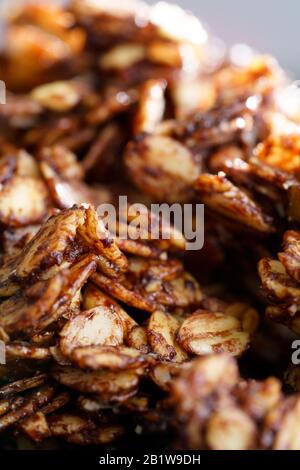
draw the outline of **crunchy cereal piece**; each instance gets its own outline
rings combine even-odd
[[[43,110],[43,109],[39,104],[29,97],[25,95],[13,94],[8,92],[6,98],[6,102],[5,106],[1,106],[0,111],[0,117],[1,121],[4,121],[12,127],[17,129],[20,128],[22,129],[29,128],[38,122],[40,116]],[[12,158],[9,159],[12,161]]]
[[[197,112],[203,113],[214,107],[216,98],[216,92],[214,83],[210,79],[206,79],[203,77],[194,79],[188,76],[175,81],[170,87],[175,107],[175,115],[177,119],[185,119],[193,115]]]
[[[223,174],[215,175],[204,174],[199,176],[194,185],[195,189],[199,195],[202,202],[221,215],[238,222],[243,225],[253,230],[264,233],[272,233],[274,229],[271,218],[263,212],[262,208],[242,190],[232,184]]]
[[[280,383],[277,379],[269,378],[261,382],[251,380],[241,381],[234,360],[225,355],[214,355],[192,362],[188,368],[183,370],[173,384],[171,390],[171,404],[175,409],[176,416],[175,425],[185,449],[205,449],[240,450],[269,448],[276,449],[294,449],[299,448],[297,422],[294,418],[298,406],[299,396],[287,398],[283,397],[280,388]]]
[[[42,148],[39,153],[39,159],[43,162],[47,162],[63,179],[70,180],[82,180],[84,176],[84,172],[81,164],[78,160],[76,155],[70,150],[62,145],[54,145],[54,146]]]
[[[26,398],[23,404],[15,410],[9,412],[1,417],[0,418],[0,430],[2,431],[8,427],[16,423],[20,420],[36,412],[40,408],[49,402],[52,398],[54,394],[54,388],[50,386],[45,386],[33,392],[32,392],[30,396]]]
[[[2,184],[0,194],[0,219],[3,224],[12,227],[20,227],[41,222],[46,216],[51,204],[47,188],[41,177],[37,163],[31,155],[24,151],[13,150],[13,156],[4,154],[0,159],[0,176]],[[26,199],[26,204],[23,203]]]
[[[69,248],[70,242],[75,242],[76,233],[79,223],[84,224],[84,211],[81,209],[71,209],[50,218],[26,246],[20,255],[15,258],[9,273],[7,273],[7,267],[3,266],[0,271],[0,277],[1,281],[6,282],[12,276],[18,279],[25,279],[29,277],[34,277],[46,279],[50,274],[53,275],[53,266],[64,265],[63,253]],[[65,265],[70,265],[67,259]]]
[[[106,369],[113,370],[134,369],[149,362],[151,359],[141,354],[141,352],[135,349],[122,346],[85,346],[74,349],[72,353],[72,361],[82,369],[86,369],[99,370],[104,368]]]
[[[292,230],[285,232],[283,240],[283,253],[279,253],[278,256],[280,261],[284,266],[288,274],[294,279],[298,282],[300,282],[300,233]]]
[[[171,280],[162,285],[162,291],[156,294],[154,294],[157,302],[161,304],[167,306],[174,307],[190,308],[197,307],[203,298],[203,294],[201,289],[196,279],[190,274],[185,272],[185,273],[177,278]],[[166,287],[167,295],[163,291]]]
[[[120,394],[119,395],[130,392],[136,389],[139,381],[139,372],[137,369],[130,371],[124,371],[116,372],[101,370],[103,371],[96,371],[86,372],[70,367],[66,367],[56,366],[52,371],[53,376],[59,383],[83,393],[94,393],[104,395],[108,397]]]
[[[199,19],[198,19],[191,13],[173,4],[165,2],[158,2],[151,7],[149,14],[151,23],[155,25],[158,28],[160,35],[176,42],[191,43],[201,50],[208,40],[208,36],[207,32]]]
[[[122,322],[116,313],[106,306],[100,306],[89,310],[83,311],[67,322],[60,333],[60,347],[64,355],[69,356],[73,350],[81,347],[101,345],[106,346],[113,346],[123,344],[124,332]]]
[[[3,231],[3,254],[4,252],[3,264],[5,265],[7,259],[11,259],[18,255],[36,234],[40,228],[40,225],[27,225],[26,227],[14,228],[9,228]]]
[[[49,278],[62,269],[70,267],[77,258],[89,248],[90,252],[101,255],[108,259],[118,271],[127,267],[127,260],[108,233],[92,207],[85,208],[81,206],[66,210],[49,218],[38,232],[24,248],[23,251],[0,269],[0,293],[2,289],[10,295],[16,292],[18,287],[13,280],[23,282]]]
[[[120,319],[122,323],[125,337],[130,334],[131,330],[137,326],[137,324],[132,317],[128,315],[124,309],[113,299],[104,293],[99,290],[96,286],[92,284],[88,284],[84,291],[83,296],[83,309],[88,310],[92,309],[96,307],[103,307],[108,308],[115,313]]]
[[[188,413],[194,410],[195,405],[197,401],[208,396],[218,389],[221,394],[226,390],[232,390],[239,378],[237,365],[235,361],[231,356],[224,354],[213,355],[193,361],[189,368],[184,369],[172,387],[172,391],[175,400],[179,400],[178,404],[182,413],[188,417]],[[201,381],[202,386],[198,388],[197,384]],[[226,369],[226,374],[223,373]]]
[[[142,61],[146,56],[146,50],[144,46],[140,44],[124,44],[118,45],[111,49],[106,53],[101,56],[99,60],[99,67],[104,70],[117,70],[115,71],[126,69],[130,67],[136,63]]]
[[[4,53],[1,57],[5,64],[3,68],[3,77],[9,89],[22,90],[27,90],[39,84],[58,77],[62,72],[61,68],[68,66],[74,72],[79,66],[77,62],[77,54],[82,52],[85,42],[85,33],[80,27],[74,27],[74,16],[57,5],[48,5],[40,3],[36,4],[31,3],[22,7],[18,14],[8,26]]]
[[[41,385],[45,382],[46,378],[46,374],[38,374],[38,375],[28,378],[22,379],[4,386],[0,388],[0,396],[4,396],[4,397],[15,394],[16,393],[22,392],[29,389],[37,387]]]
[[[224,352],[228,353],[234,356],[242,354],[247,348],[249,343],[249,334],[242,330],[241,322],[237,318],[221,313],[211,312],[199,310],[187,318],[182,324],[178,333],[178,341],[183,348],[187,351],[194,354],[201,355]]]
[[[41,105],[46,108],[52,111],[59,112],[65,112],[70,110],[78,104],[80,100],[80,95],[78,91],[74,82],[70,81],[58,81],[38,86],[31,91],[31,97]]]
[[[41,162],[40,167],[43,177],[47,185],[53,201],[58,208],[67,209],[75,205],[86,204],[94,204],[94,199],[92,193],[84,182],[76,180],[75,181],[65,180],[60,177],[49,164],[45,162]]]
[[[147,331],[148,340],[152,350],[163,360],[171,360],[175,362],[182,362],[187,359],[187,355],[177,342],[176,337],[178,331],[180,327],[180,322],[174,317],[166,313],[158,311],[154,311],[149,320]]]
[[[32,332],[42,331],[50,324],[57,320],[67,309],[72,309],[72,301],[87,279],[96,268],[96,264],[93,256],[87,255],[80,260],[68,270],[59,272],[51,278],[45,281],[40,281],[27,288],[23,292],[18,292],[14,295],[0,304],[0,323],[3,328],[9,332],[23,331]]]
[[[62,392],[54,397],[53,400],[41,408],[41,412],[42,412],[46,415],[52,413],[65,406],[70,400],[71,395],[67,392]]]
[[[175,140],[165,136],[153,135],[140,137],[137,141],[129,143],[124,156],[124,161],[131,180],[139,189],[148,194],[157,200],[170,202],[184,202],[190,199],[192,195],[192,185],[200,173],[200,168],[192,154],[187,147]],[[168,190],[172,187],[172,191]]]
[[[50,204],[49,195],[44,182],[40,179],[29,177],[15,176],[5,182],[0,191],[0,220],[5,225],[15,227],[22,226],[30,224],[34,224],[42,221],[46,215]],[[27,204],[23,204],[25,200]]]
[[[103,222],[97,215],[96,211],[90,206],[86,210],[85,219],[85,223],[78,228],[78,235],[99,254],[103,256],[114,265],[117,272],[125,271],[127,267],[127,260],[124,254],[118,248],[113,238],[105,227]]]
[[[26,419],[21,423],[20,428],[29,438],[35,442],[40,442],[50,437],[51,435],[51,431],[48,425],[47,420],[43,412],[38,411],[38,412],[34,414]]]
[[[298,395],[286,398],[270,410],[267,414],[264,421],[264,427],[261,439],[263,447],[275,450],[299,450],[300,446],[299,431],[300,399]]]
[[[189,367],[191,363],[189,362],[161,362],[151,367],[149,376],[156,385],[161,389],[165,391],[170,391],[172,385],[175,378],[179,376],[181,372]]]
[[[0,416],[4,415],[8,412],[16,409],[21,406],[24,402],[24,398],[20,396],[14,397],[16,396],[11,396],[13,397],[9,397],[0,400]]]
[[[148,353],[150,349],[148,342],[147,328],[139,325],[134,325],[130,330],[126,338],[126,343],[127,343],[129,347],[136,349],[142,352],[143,353]]]
[[[94,413],[100,411],[102,407],[102,405],[99,400],[91,398],[91,397],[84,395],[79,395],[77,402],[79,409],[87,413]]]
[[[92,281],[98,286],[109,294],[121,301],[127,304],[146,311],[151,312],[155,310],[155,304],[142,296],[137,292],[131,291],[129,290],[119,282],[116,280],[112,283],[110,278],[99,273],[96,273],[91,276]]]
[[[0,328],[0,340],[3,342],[7,344],[10,340],[10,337],[9,336],[1,326]]]
[[[281,384],[277,378],[270,377],[260,382],[254,380],[242,381],[238,383],[235,391],[235,395],[241,405],[246,409],[249,414],[257,420],[261,420],[266,414],[270,410],[277,405],[282,398]]]
[[[26,359],[39,360],[46,360],[51,358],[51,353],[48,348],[44,348],[33,346],[24,342],[18,342],[14,341],[6,344],[6,354],[8,358]]]
[[[116,158],[115,152],[117,154],[121,142],[123,141],[122,133],[119,126],[114,123],[108,123],[99,133],[97,138],[92,143],[89,149],[81,162],[82,169],[89,175],[93,175],[97,170],[97,178],[101,178],[107,174],[111,168],[113,168]]]
[[[229,306],[225,307],[224,312],[227,315],[232,316],[240,320],[243,330],[251,335],[255,333],[259,324],[259,315],[256,309],[251,306],[245,302],[232,302]]]
[[[59,273],[48,281],[41,281],[28,288],[22,294],[18,293],[14,295],[0,304],[0,325],[8,332],[14,332],[32,328],[37,326],[42,319],[50,310],[58,299],[63,288],[63,276]]]
[[[255,422],[243,411],[238,408],[228,406],[225,410],[220,410],[212,414],[207,424],[206,436],[205,437],[209,448],[215,450],[240,450],[251,449],[255,446],[256,432]]]
[[[257,95],[267,96],[271,94],[277,86],[281,85],[284,79],[284,75],[277,62],[273,57],[266,55],[257,55],[253,53],[246,64],[230,64],[226,67],[222,68],[216,75],[214,79],[216,87],[220,94],[222,99],[228,102],[232,102],[238,97]]]
[[[69,435],[65,437],[67,441],[73,444],[82,445],[101,445],[108,444],[112,442],[122,436],[125,432],[124,427],[119,425],[115,425],[113,426],[102,426],[96,429],[89,430],[85,430]]]
[[[176,121],[171,131],[171,135],[197,151],[207,149],[213,149],[217,146],[233,143],[243,143],[246,149],[250,149],[255,145],[256,131],[254,124],[254,117],[258,111],[261,100],[257,97],[252,97],[252,101],[244,97],[229,104],[223,103],[206,113],[199,113],[182,121]]]
[[[289,134],[287,135],[282,135],[278,137],[270,137],[258,145],[256,149],[256,157],[263,162],[269,165],[289,173],[299,176],[300,166],[300,134]]]
[[[300,326],[299,309],[296,303],[296,299],[293,301],[291,300],[292,303],[285,303],[277,305],[269,305],[266,307],[265,314],[267,318],[275,322],[285,325],[292,330],[298,335],[300,331]]]
[[[118,299],[130,305],[145,311],[152,312],[157,309],[163,309],[168,306],[173,307],[184,307],[197,306],[202,298],[202,292],[197,282],[191,275],[183,272],[183,267],[181,263],[175,259],[165,260],[154,260],[134,257],[128,259],[128,269],[124,276],[117,279],[112,284],[109,277],[97,273],[92,276],[93,282],[99,287]]]
[[[137,134],[145,132],[147,133],[151,133],[155,132],[157,124],[162,120],[165,108],[164,92],[166,87],[166,82],[162,80],[148,80],[141,86],[138,108],[134,120],[134,133]]]
[[[53,415],[48,418],[47,417],[47,421],[51,434],[55,436],[59,436],[70,435],[74,433],[80,432],[85,429],[93,427],[93,423],[90,421],[74,414],[68,414],[64,413],[66,414]]]
[[[147,247],[153,255],[153,258],[162,259],[165,254],[163,250],[172,252],[179,251],[184,251],[186,248],[186,241],[184,236],[181,231],[174,226],[172,224],[163,213],[159,213],[151,212],[147,209],[142,211],[133,204],[127,208],[127,213],[121,214],[116,227],[116,233],[121,239],[118,243],[126,242],[124,246],[126,252],[126,243],[131,243],[135,242],[147,243]],[[133,254],[149,257],[142,253],[135,253],[133,250]],[[123,239],[124,234],[130,238]],[[128,253],[132,252],[129,248]],[[146,247],[144,244],[143,251]]]
[[[129,110],[136,101],[137,95],[134,90],[124,90],[119,88],[113,87],[109,87],[99,101],[91,110],[86,113],[85,119],[88,125],[92,125],[92,126],[104,124],[112,118]]]
[[[258,269],[262,284],[267,296],[275,302],[297,303],[300,293],[300,288],[296,281],[288,275],[284,266],[280,261],[263,258],[258,265]]]
[[[63,287],[63,276],[59,273],[49,281],[39,282],[26,290],[21,295],[18,293],[14,295],[0,304],[0,322],[2,327],[9,332],[21,331],[25,329],[34,326],[52,307],[58,299]]]

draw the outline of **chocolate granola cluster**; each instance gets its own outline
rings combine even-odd
[[[13,12],[7,20],[4,46],[0,53],[0,78],[6,85],[6,104],[0,106],[0,216],[1,240],[0,291],[0,339],[5,346],[6,363],[0,366],[0,432],[5,446],[60,446],[63,440],[72,445],[133,446],[147,444],[147,448],[216,449],[300,449],[300,368],[291,364],[292,342],[300,332],[300,95],[274,58],[237,47],[227,51],[221,41],[208,32],[197,18],[178,7],[161,1],[152,7],[136,0],[72,0],[63,7],[32,2]],[[151,203],[205,204],[204,247],[189,253],[185,235],[169,221],[162,231],[162,217],[151,214]],[[97,208],[105,203],[117,208],[119,195],[127,195],[129,206],[119,213],[112,234]],[[142,219],[154,223],[159,236],[152,238],[148,225],[133,225],[135,203],[143,203]],[[121,236],[130,225],[130,236]]]

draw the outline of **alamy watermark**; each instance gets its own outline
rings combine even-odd
[[[6,88],[5,84],[1,79],[0,81],[0,105],[6,104]]]
[[[169,204],[165,203],[159,204],[151,204],[149,209],[146,205],[140,203],[128,204],[127,196],[119,196],[118,206],[109,203],[98,205],[97,213],[112,236],[122,239],[137,240],[161,240],[176,239],[181,240],[183,235],[186,241],[185,247],[187,251],[192,251],[199,250],[203,247],[204,241],[204,204],[181,204],[177,203]]]
[[[6,360],[5,343],[2,341],[0,341],[0,365],[2,365],[6,364]]]
[[[295,365],[299,365],[300,363],[300,340],[294,340],[291,346],[294,351],[292,354],[291,359],[292,364]]]

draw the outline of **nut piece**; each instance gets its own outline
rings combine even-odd
[[[241,323],[237,318],[221,313],[215,313],[199,310],[185,320],[181,326],[178,333],[178,341],[185,350],[193,354],[202,355],[215,353],[226,352],[234,356],[238,356],[247,349],[249,342],[249,334],[242,331]]]

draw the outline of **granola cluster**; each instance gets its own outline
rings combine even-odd
[[[1,238],[0,291],[0,339],[5,345],[6,363],[0,366],[0,428],[3,447],[39,447],[70,445],[102,445],[111,448],[137,447],[196,449],[300,449],[300,367],[291,366],[292,342],[300,333],[300,94],[274,59],[236,46],[229,51],[193,15],[163,1],[151,6],[135,0],[72,0],[64,6],[31,2],[13,12],[7,20],[4,45],[0,52],[0,78],[7,85],[6,104],[0,106],[0,216]],[[205,204],[204,243],[202,250],[188,251],[185,235],[169,221],[162,231],[162,216],[151,213],[151,203]],[[119,212],[112,234],[97,207],[108,203],[117,208],[120,194],[128,197],[129,205]],[[142,219],[155,225],[159,237],[152,238],[148,224],[132,225],[134,203],[143,203]]]

